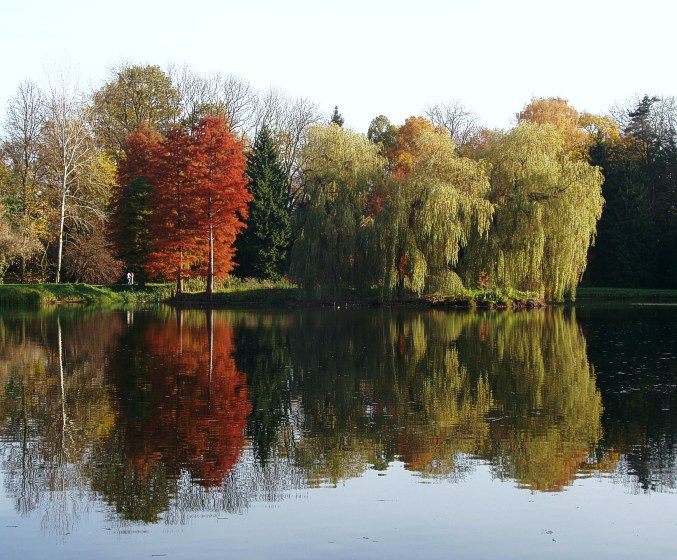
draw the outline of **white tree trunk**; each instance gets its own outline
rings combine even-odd
[[[56,284],[60,283],[63,249],[64,226],[65,220],[66,196],[67,192],[66,175],[64,172],[64,177],[62,185],[60,212],[60,221],[58,237],[57,267],[55,280]]]

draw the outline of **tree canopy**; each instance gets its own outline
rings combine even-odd
[[[317,125],[309,129],[308,140],[302,151],[302,178],[307,198],[298,212],[298,234],[291,253],[291,272],[307,293],[322,297],[339,295],[349,289],[364,284],[366,274],[362,238],[363,218],[370,192],[379,184],[383,176],[384,161],[378,153],[378,147],[370,143],[365,136],[332,124],[328,126]]]
[[[215,276],[229,274],[237,246],[237,275],[298,280],[309,295],[365,291],[386,298],[475,287],[532,290],[547,298],[574,297],[581,276],[587,284],[667,288],[677,286],[677,101],[672,97],[645,95],[599,116],[579,111],[562,97],[533,98],[516,115],[516,125],[506,130],[486,128],[459,100],[428,105],[423,114],[394,125],[383,113],[372,120],[365,135],[347,129],[337,105],[331,113],[306,98],[292,98],[275,89],[257,91],[243,78],[174,67],[123,63],[112,69],[103,84],[90,90],[79,89],[76,75],[55,67],[44,91],[31,81],[22,82],[8,104],[0,140],[0,197],[5,203],[5,240],[20,231],[29,250],[5,250],[6,278],[21,282],[88,278],[116,282],[120,265],[139,279],[200,276],[212,287]],[[96,262],[107,263],[107,276],[96,270]]]
[[[488,198],[496,210],[486,238],[475,236],[468,248],[463,264],[465,282],[472,285],[482,272],[487,273],[492,285],[534,291],[549,299],[562,300],[566,294],[573,297],[586,265],[588,247],[594,239],[597,222],[602,214],[603,200],[601,195],[602,175],[598,169],[574,157],[566,149],[564,139],[555,127],[524,122],[510,131],[492,147],[488,157],[490,189]]]

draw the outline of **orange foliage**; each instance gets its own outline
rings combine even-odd
[[[197,189],[198,227],[203,231],[198,234],[201,243],[205,245],[204,251],[208,261],[210,256],[209,239],[213,236],[213,256],[214,274],[218,277],[225,276],[232,268],[233,246],[237,233],[245,227],[243,220],[247,218],[248,204],[252,197],[248,190],[245,176],[246,162],[242,147],[229,130],[224,117],[206,117],[197,123],[193,130],[194,158],[198,173]],[[205,264],[202,264],[203,273],[207,272]]]
[[[244,174],[246,162],[242,147],[229,130],[224,118],[207,116],[188,129],[173,126],[162,141],[150,147],[148,157],[152,183],[154,212],[152,222],[154,245],[149,257],[148,272],[158,277],[169,278],[175,275],[178,281],[187,276],[225,276],[232,268],[233,245],[236,235],[245,225],[243,221],[247,215],[247,204],[251,198]]]
[[[233,354],[234,346],[232,329],[226,321],[208,320],[189,325],[184,323],[181,311],[175,325],[152,325],[145,334],[149,355],[153,357],[151,380],[153,400],[151,416],[144,421],[131,423],[127,431],[128,457],[140,473],[147,472],[155,462],[161,461],[176,475],[185,468],[195,481],[207,487],[219,485],[236,464],[244,448],[247,418],[251,411],[244,373],[237,370]]]
[[[382,186],[378,186],[370,192],[368,196],[364,213],[365,217],[372,218],[379,214],[379,213],[385,205],[388,199],[388,193],[384,190]]]
[[[385,155],[389,161],[394,174],[397,178],[404,178],[410,175],[413,171],[415,166],[418,162],[416,142],[417,137],[423,132],[434,132],[443,133],[433,127],[432,123],[423,117],[411,117],[405,120],[405,124],[398,129],[396,141],[392,147],[388,148]]]
[[[151,228],[153,240],[153,249],[148,259],[147,270],[150,276],[168,279],[175,274],[179,282],[184,276],[197,275],[194,266],[199,254],[197,240],[194,231],[197,220],[197,213],[195,204],[196,176],[197,167],[194,162],[192,141],[187,131],[179,127],[173,127],[158,145],[152,147],[150,156],[152,173],[150,179],[153,188],[152,199],[154,212],[151,221]]]
[[[148,124],[144,123],[133,133],[129,136],[125,145],[125,151],[118,167],[118,185],[125,186],[140,177],[149,177],[153,175],[152,167],[153,163],[153,154],[162,140],[162,136],[149,126]]]
[[[555,127],[561,135],[564,142],[566,152],[574,154],[579,157],[584,157],[587,152],[589,136],[584,127],[582,117],[577,110],[570,106],[567,100],[560,98],[538,98],[532,100],[517,116],[519,121],[526,121],[542,125],[549,124]]]

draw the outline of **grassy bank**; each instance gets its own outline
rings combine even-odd
[[[677,300],[677,290],[651,289],[623,288],[578,287],[577,292],[577,300],[605,300],[609,301],[638,300]]]
[[[543,301],[528,293],[509,290],[461,290],[448,294],[436,294],[421,296],[410,294],[393,301],[382,301],[377,290],[370,293],[312,299],[306,298],[298,287],[285,281],[275,282],[262,282],[247,280],[241,280],[233,278],[218,287],[210,301],[204,291],[195,291],[182,294],[179,298],[172,298],[172,303],[184,306],[203,306],[224,307],[228,306],[281,305],[302,306],[313,305],[339,307],[358,307],[384,305],[400,305],[424,307],[457,307],[464,308],[483,307],[516,308],[538,307],[544,305]]]
[[[155,284],[142,288],[124,285],[98,286],[79,284],[0,285],[0,308],[35,309],[50,305],[81,304],[103,306],[166,301],[175,305],[224,307],[233,306],[299,306],[303,305],[344,306],[402,305],[425,307],[456,307],[467,308],[480,307],[521,308],[542,306],[543,302],[530,294],[522,292],[497,290],[462,290],[449,294],[436,294],[423,296],[409,295],[394,301],[381,302],[377,290],[371,294],[310,300],[303,297],[302,291],[296,286],[286,281],[277,282],[230,279],[217,283],[212,299],[207,298],[203,281],[193,279],[185,283],[185,292],[176,297],[174,284]]]
[[[48,305],[65,304],[85,304],[110,305],[143,302],[159,302],[171,296],[172,292],[166,285],[160,285],[150,286],[143,289],[124,285],[102,286],[96,286],[84,284],[34,284],[30,285],[6,284],[0,286],[0,308],[35,309]]]

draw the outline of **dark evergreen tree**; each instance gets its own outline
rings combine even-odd
[[[677,241],[675,224],[677,220],[677,186],[675,172],[677,153],[675,149],[675,129],[659,98],[644,96],[633,111],[629,112],[630,120],[625,132],[632,140],[629,156],[629,160],[636,163],[638,181],[642,184],[647,199],[648,215],[645,225],[645,231],[649,239],[643,258],[650,280],[650,287],[666,288],[677,286],[677,271],[675,245]]]
[[[249,216],[247,228],[236,242],[237,253],[235,274],[241,277],[251,277],[277,279],[285,272],[291,237],[291,221],[288,196],[288,179],[279,160],[277,147],[269,130],[264,126],[257,136],[252,150],[247,159],[247,175],[253,200],[249,204]]]
[[[603,195],[606,201],[604,213],[598,227],[597,244],[589,253],[589,265],[584,282],[600,286],[655,287],[677,287],[677,151],[675,147],[675,130],[667,126],[656,108],[658,98],[645,96],[628,115],[629,119],[621,142],[612,142],[600,137],[590,150],[591,164],[600,166],[605,176]]]
[[[342,127],[344,123],[344,119],[343,118],[339,112],[337,106],[335,106],[333,113],[330,120],[329,124],[334,124],[340,127]]]
[[[605,178],[602,188],[605,205],[601,220],[598,224],[596,244],[589,251],[588,265],[583,283],[599,286],[624,287],[649,287],[652,282],[651,274],[647,259],[653,255],[652,242],[653,236],[650,218],[651,214],[646,184],[642,177],[642,165],[631,158],[629,151],[631,146],[626,143],[617,144],[599,137],[590,150],[590,163],[601,168]]]

